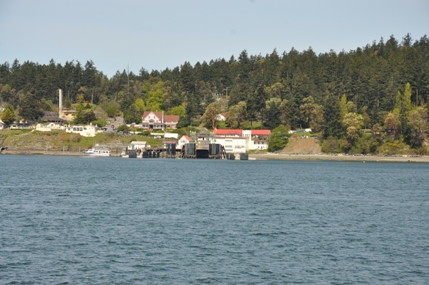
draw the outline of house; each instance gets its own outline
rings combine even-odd
[[[5,124],[0,118],[0,130],[3,130],[5,125]]]
[[[64,120],[69,121],[73,121],[75,119],[77,112],[77,111],[68,108],[64,108],[61,110],[62,116],[60,117]]]
[[[139,150],[144,149],[147,145],[146,141],[133,141],[127,146],[128,150]]]
[[[164,130],[168,128],[172,129],[176,129],[177,124],[178,124],[180,117],[181,116],[175,115],[165,115],[163,110],[162,112],[154,111],[156,112],[150,111],[145,111],[142,117],[142,128],[147,129],[159,129]]]
[[[58,117],[59,116],[55,113],[50,111],[43,111],[43,117],[41,119],[46,122],[62,123],[64,120]]]
[[[37,124],[35,129],[36,131],[49,132],[53,130],[65,130],[66,128],[66,127],[56,123],[52,122],[51,123],[45,124]]]
[[[228,114],[224,113],[220,113],[216,115],[215,120],[218,121],[225,121],[226,119],[226,115]]]
[[[178,141],[176,147],[178,149],[182,149],[183,145],[187,144],[187,143],[191,142],[191,138],[187,135],[185,135],[181,137]]]
[[[15,121],[10,127],[11,130],[17,130],[28,129],[32,129],[35,127],[31,125],[26,121],[27,120],[22,119],[18,121]]]
[[[292,130],[288,131],[289,134],[301,133],[305,133],[306,132],[310,133],[312,132],[311,128],[305,128],[307,129]]]
[[[80,136],[89,137],[95,137],[95,136],[97,133],[97,128],[91,124],[92,125],[82,125],[70,126],[66,127],[66,132],[69,133],[76,133],[82,135]]]

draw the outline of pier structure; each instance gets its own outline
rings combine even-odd
[[[181,152],[181,158],[195,158],[216,159],[225,159],[226,155],[224,147],[220,144],[212,143],[213,140],[207,132],[202,132],[190,135],[191,141],[183,146]]]
[[[197,133],[191,133],[189,142],[182,145],[178,150],[176,141],[164,141],[161,147],[154,147],[147,145],[137,150],[128,149],[126,152],[129,158],[173,158],[196,159],[217,159],[240,160],[248,160],[248,153],[227,153],[224,146],[219,143],[215,143],[215,139],[214,135],[207,132],[201,132]]]
[[[163,144],[163,146],[161,147],[156,147],[146,146],[145,148],[141,149],[141,151],[138,156],[142,158],[176,158],[176,153],[177,155],[176,148],[176,143],[170,142]]]

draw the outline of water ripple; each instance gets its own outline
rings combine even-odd
[[[429,278],[429,193],[426,181],[429,166],[425,164],[267,161],[228,161],[148,159],[88,159],[75,157],[19,156],[0,156],[3,163],[12,167],[1,169],[0,177],[0,284],[309,284],[425,284]]]

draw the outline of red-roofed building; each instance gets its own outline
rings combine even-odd
[[[164,115],[164,114],[163,110],[162,112],[145,111],[142,117],[142,128],[147,129],[160,129],[164,130],[168,128],[172,129],[176,129],[176,125],[177,125],[180,118],[180,116],[176,115]]]
[[[214,129],[213,133],[214,135],[214,142],[222,144],[227,152],[245,152],[249,150],[264,150],[268,148],[268,137],[272,131],[268,130],[251,130],[229,129]]]
[[[214,129],[213,133],[217,136],[242,136],[243,132],[243,130],[237,129]]]
[[[251,135],[253,136],[257,135],[262,136],[268,136],[272,133],[271,132],[270,130],[251,130]]]
[[[191,142],[191,138],[187,135],[185,135],[181,137],[178,141],[176,147],[178,149],[182,149],[183,145],[188,143]]]
[[[220,113],[216,115],[215,119],[218,121],[225,121],[226,119],[227,114],[224,112],[222,113]]]

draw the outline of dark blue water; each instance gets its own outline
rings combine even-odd
[[[0,161],[0,284],[429,284],[429,189],[428,182],[429,164],[272,161],[231,161],[99,158],[2,155]]]

